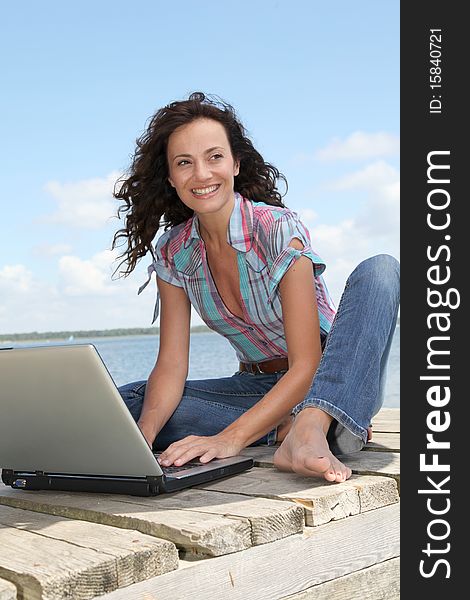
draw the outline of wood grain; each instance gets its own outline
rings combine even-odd
[[[304,521],[303,512],[298,506],[289,502],[277,502],[263,498],[255,499],[240,495],[230,495],[193,489],[154,498],[140,498],[127,496],[56,492],[27,492],[6,488],[0,491],[0,503],[30,510],[140,531],[144,533],[171,541],[184,551],[215,556],[242,550],[254,545],[282,538],[302,530]]]
[[[129,531],[2,506],[0,512],[0,575],[18,587],[20,597],[34,599],[39,598],[84,600],[174,569],[178,567],[178,555],[174,544],[147,536],[135,531]]]
[[[17,589],[15,585],[10,582],[0,578],[0,600],[17,600]]]
[[[376,416],[372,420],[372,426],[374,432],[389,432],[396,433],[400,432],[400,409],[396,408],[382,408]]]
[[[362,450],[366,451],[400,452],[400,433],[394,433],[378,432],[374,431],[373,434],[372,441],[367,444]]]
[[[358,474],[371,475],[390,476],[399,481],[400,469],[400,454],[392,452],[368,452],[363,451],[354,453],[337,456],[341,461],[352,469],[354,473]],[[273,467],[273,459],[276,448],[265,446],[259,447],[251,447],[244,450],[242,454],[253,457],[256,466],[264,468]]]
[[[228,494],[241,492],[249,496],[271,498],[282,500],[290,500],[303,506],[305,512],[306,526],[312,526],[321,525],[333,520],[337,520],[391,504],[398,501],[397,485],[394,479],[384,477],[366,476],[353,476],[344,483],[330,483],[305,477],[291,473],[283,473],[273,469],[255,468],[248,472],[238,475],[236,479],[221,480],[200,486],[207,490],[219,491]]]
[[[373,566],[313,587],[303,592],[283,597],[281,600],[365,600],[400,600],[400,558],[394,558]]]
[[[102,600],[184,600],[190,598],[203,598],[207,600],[245,600],[253,598],[257,600],[275,600],[362,570],[397,557],[399,553],[399,510],[397,504],[376,510],[317,528],[307,528],[303,534],[297,534],[270,544],[253,547],[243,552],[198,562],[175,571],[132,586],[127,590],[119,590],[103,596]]]

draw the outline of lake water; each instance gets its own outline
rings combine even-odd
[[[145,336],[128,336],[108,338],[84,338],[63,343],[91,343],[95,345],[117,386],[133,381],[146,380],[154,364],[157,356],[159,340],[158,336],[143,335]],[[224,337],[214,333],[193,333],[191,337],[189,379],[203,379],[229,376],[238,370],[238,365],[234,351]],[[390,354],[386,392],[384,407],[400,407],[399,370],[400,327],[397,327]],[[11,344],[17,347],[36,345],[45,345],[45,341],[25,344],[21,343]]]

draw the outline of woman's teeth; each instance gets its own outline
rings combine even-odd
[[[192,192],[196,195],[205,195],[214,192],[219,186],[220,185],[216,185],[208,187],[192,189]]]

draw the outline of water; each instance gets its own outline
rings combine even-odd
[[[145,336],[128,336],[109,338],[83,338],[62,343],[91,343],[95,345],[113,378],[118,386],[134,381],[146,380],[155,363],[158,349],[159,337],[155,336],[143,335]],[[212,333],[196,333],[191,336],[189,379],[202,379],[229,376],[239,369],[234,350],[222,336]],[[390,353],[387,383],[384,407],[400,407],[399,366],[400,329],[397,326]],[[14,344],[15,347],[38,345],[44,345],[45,341],[25,344]]]

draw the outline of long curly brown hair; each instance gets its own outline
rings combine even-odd
[[[158,110],[151,119],[147,128],[137,142],[137,147],[128,173],[117,181],[113,196],[124,201],[117,211],[118,218],[125,214],[125,227],[117,231],[113,238],[112,249],[126,244],[126,250],[118,257],[123,258],[116,270],[126,264],[125,269],[118,272],[126,277],[133,271],[138,261],[152,250],[151,243],[160,227],[166,230],[187,220],[194,212],[183,204],[168,180],[169,172],[167,154],[168,139],[177,128],[199,118],[210,118],[224,125],[233,157],[240,163],[239,175],[234,178],[234,189],[248,199],[284,208],[281,195],[277,188],[278,180],[282,180],[287,188],[287,180],[274,166],[266,162],[251,142],[233,107],[216,96],[209,96],[201,92],[196,92],[189,95],[187,100],[173,102]]]

